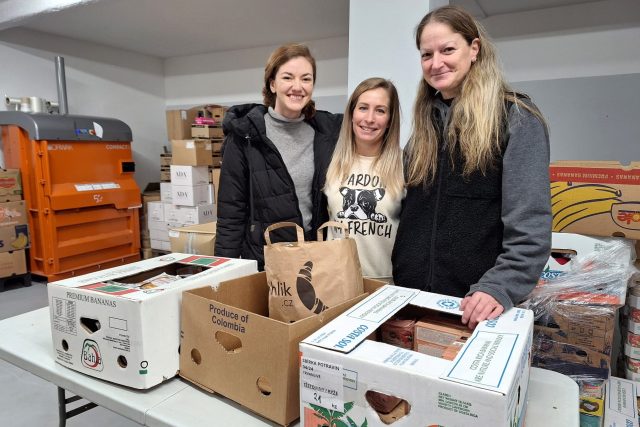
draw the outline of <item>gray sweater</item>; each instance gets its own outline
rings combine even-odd
[[[269,107],[268,112],[264,117],[267,137],[272,141],[278,150],[289,173],[294,183],[300,211],[303,219],[304,228],[307,232],[311,229],[312,209],[311,193],[314,170],[314,153],[313,149],[314,129],[304,121],[304,115],[297,119],[289,119],[277,113],[273,108]]]

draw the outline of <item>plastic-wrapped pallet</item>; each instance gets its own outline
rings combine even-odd
[[[637,271],[633,266],[635,255],[633,241],[615,238],[596,238],[574,235],[578,239],[591,239],[594,250],[577,254],[560,274],[552,276],[546,268],[546,280],[539,284],[522,306],[534,311],[535,319],[532,366],[553,370],[572,377],[581,387],[581,396],[601,399],[604,382],[610,375],[618,308],[624,306],[629,278]]]

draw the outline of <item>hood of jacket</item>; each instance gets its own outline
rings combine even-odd
[[[257,133],[264,132],[264,129],[258,130],[253,126],[264,127],[264,122],[263,118],[267,111],[267,107],[261,104],[254,104],[244,104],[232,106],[226,111],[222,125],[223,129],[224,135],[235,133],[241,136],[249,134],[255,135]]]

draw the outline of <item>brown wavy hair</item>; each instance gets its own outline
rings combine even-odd
[[[280,67],[290,60],[298,57],[302,57],[308,60],[312,67],[313,75],[313,82],[315,87],[316,77],[316,63],[315,59],[311,54],[309,49],[305,44],[292,43],[281,46],[272,52],[265,66],[264,77],[264,85],[262,91],[264,106],[275,108],[276,96],[270,89],[270,84],[274,79]],[[303,108],[302,113],[307,121],[315,115],[316,110],[314,101],[310,100],[308,104]]]

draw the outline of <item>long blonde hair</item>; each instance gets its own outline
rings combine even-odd
[[[380,176],[382,182],[386,185],[385,189],[392,197],[400,194],[404,187],[404,180],[402,170],[402,151],[399,144],[400,132],[400,108],[399,99],[396,88],[391,81],[381,78],[374,77],[362,81],[355,89],[350,97],[346,107],[340,133],[332,159],[327,171],[326,183],[342,182],[347,178],[356,158],[356,145],[352,122],[353,114],[360,96],[368,91],[380,88],[385,89],[389,98],[389,122],[384,134],[380,154],[373,163],[373,167]]]
[[[470,46],[474,39],[479,39],[480,48],[475,62],[471,66],[461,86],[460,94],[453,100],[447,132],[444,136],[447,144],[451,161],[457,149],[461,153],[464,164],[462,172],[464,177],[479,170],[483,175],[493,165],[500,152],[507,113],[506,100],[531,112],[546,126],[543,117],[534,106],[524,103],[507,83],[499,66],[496,50],[482,26],[468,13],[456,6],[444,6],[433,11],[423,17],[416,30],[416,46],[420,50],[420,37],[425,26],[432,22],[436,22],[448,25],[452,31],[461,35]],[[408,161],[407,172],[407,185],[431,184],[434,178],[437,166],[438,150],[438,132],[433,123],[433,109],[437,91],[421,79],[414,107],[412,132],[406,149]]]

